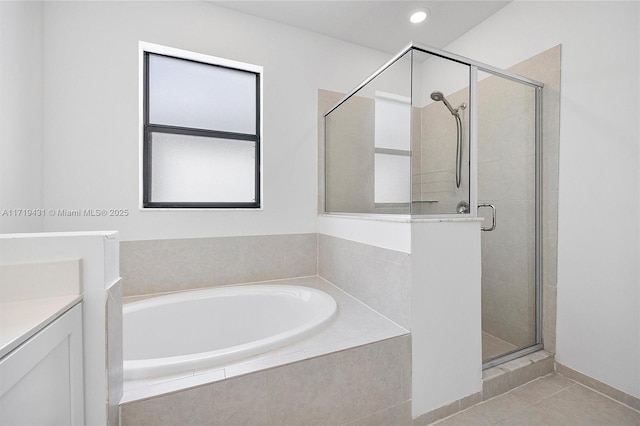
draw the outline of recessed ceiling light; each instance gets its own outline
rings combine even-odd
[[[427,11],[423,9],[424,10],[418,10],[412,13],[409,19],[411,23],[417,24],[422,22],[426,20],[428,15]]]

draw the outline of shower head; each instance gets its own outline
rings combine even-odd
[[[443,96],[442,92],[437,91],[433,91],[430,96],[432,100],[436,101],[440,101],[444,99],[444,94]]]
[[[460,104],[457,108],[454,109],[444,96],[442,92],[438,91],[435,91],[430,94],[431,99],[436,102],[442,101],[454,117],[456,121],[457,138],[456,159],[456,187],[460,188],[461,183],[462,159],[462,140],[463,124],[458,110],[463,110],[467,107],[465,103]]]
[[[433,101],[442,101],[449,110],[453,116],[459,115],[458,114],[458,109],[454,109],[444,96],[442,92],[438,91],[433,91],[430,96]]]

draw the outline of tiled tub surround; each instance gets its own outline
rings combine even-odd
[[[121,409],[123,425],[162,424],[334,424],[391,422],[401,424],[411,424],[411,340],[407,330],[395,324],[352,297],[318,277],[274,281],[268,284],[301,285],[319,289],[333,296],[338,304],[337,316],[322,330],[316,334],[291,345],[226,366],[168,377],[125,382]],[[140,297],[130,297],[124,301],[136,300]]]
[[[142,401],[122,405],[122,425],[175,425],[204,424],[223,425],[310,425],[314,424],[353,425],[387,424],[402,425],[411,425],[411,413],[408,387],[402,383],[402,376],[397,359],[409,344],[409,337],[401,337],[276,368],[233,378]]]
[[[410,328],[411,255],[407,253],[386,249],[326,235],[313,233],[260,236],[228,237],[170,240],[122,241],[120,245],[120,269],[123,280],[124,297],[170,292],[215,286],[319,275],[405,328]]]
[[[406,328],[410,328],[411,306],[411,255],[407,253],[386,249],[322,234],[318,234],[318,274],[329,281],[373,308],[395,322]]]
[[[122,241],[120,245],[120,271],[123,278],[124,297],[192,289],[205,287],[317,275],[317,233],[255,236],[200,238],[157,240]]]

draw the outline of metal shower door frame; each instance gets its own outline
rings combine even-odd
[[[535,88],[535,220],[535,311],[536,317],[535,344],[512,352],[483,363],[483,370],[496,366],[539,350],[543,348],[542,328],[543,324],[542,299],[542,169],[542,95],[543,83],[481,62],[427,46],[414,43],[410,43],[405,50],[414,49],[455,61],[470,66],[470,100],[469,104],[470,152],[470,216],[477,217],[478,199],[478,116],[477,106],[478,86],[478,70]]]
[[[535,335],[535,344],[508,353],[483,363],[483,370],[493,367],[534,352],[543,349],[543,340],[542,329],[543,325],[542,292],[543,279],[542,266],[543,257],[542,252],[542,150],[542,95],[543,83],[522,77],[522,79],[513,78],[514,74],[501,71],[477,67],[474,72],[472,65],[472,72],[476,77],[472,77],[471,88],[473,99],[477,96],[477,71],[480,70],[500,77],[504,77],[516,82],[527,84],[535,89],[535,98],[534,149],[535,155],[534,174],[535,191],[534,208],[535,212],[534,216],[535,228],[534,234],[535,244],[535,279],[535,322],[536,326]],[[470,102],[474,107],[471,115],[473,124],[471,134],[471,153],[476,157],[478,148],[477,129],[477,109],[474,103]],[[475,206],[476,214],[478,204],[477,197],[478,193],[477,176],[477,157],[471,162],[472,187],[476,189],[472,193],[471,207]]]
[[[542,95],[543,83],[466,57],[418,43],[412,42],[407,45],[397,54],[368,77],[323,114],[325,125],[327,116],[361,89],[395,63],[407,53],[414,50],[419,51],[466,65],[470,67],[469,119],[470,171],[470,212],[466,214],[410,215],[410,218],[441,218],[466,217],[477,218],[478,198],[478,118],[477,109],[478,71],[482,71],[535,88],[535,280],[536,344],[510,353],[482,364],[483,370],[536,351],[543,348],[542,321],[542,201]],[[347,215],[380,217],[380,214],[347,214]]]

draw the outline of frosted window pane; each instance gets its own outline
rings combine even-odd
[[[405,156],[385,154],[375,154],[375,203],[410,203],[410,156]]]
[[[403,102],[399,100],[376,97],[375,102],[375,147],[403,150],[410,150],[410,135],[411,125],[410,120],[411,106],[409,102]]]
[[[149,55],[149,119],[151,124],[157,124],[252,134],[256,134],[256,75],[252,73],[206,64],[156,55]]]
[[[152,163],[151,192],[152,202],[255,202],[255,142],[159,133],[153,133],[151,147]]]

